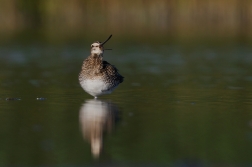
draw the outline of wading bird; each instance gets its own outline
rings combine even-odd
[[[79,81],[82,88],[89,94],[95,97],[96,98],[101,95],[108,94],[112,93],[112,92],[119,84],[123,82],[124,77],[119,74],[117,68],[106,61],[103,60],[103,55],[105,48],[104,50],[104,45],[112,36],[111,34],[106,41],[102,42],[102,43],[98,41],[93,43],[91,46],[91,55],[84,60],[82,67],[82,69],[79,75]]]

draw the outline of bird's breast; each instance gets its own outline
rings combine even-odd
[[[111,85],[109,83],[105,82],[104,81],[102,78],[98,78],[94,79],[85,79],[80,82],[81,85],[84,90],[88,93],[94,96],[98,96],[104,94],[111,93],[107,91],[111,90],[110,89]]]

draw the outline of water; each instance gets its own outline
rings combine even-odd
[[[237,44],[219,45],[198,44],[182,45],[178,44],[162,45],[118,45],[112,50],[105,53],[105,59],[119,69],[125,80],[111,95],[107,95],[95,100],[82,90],[78,82],[78,75],[83,59],[89,54],[88,47],[70,44],[62,46],[13,44],[0,46],[0,166],[174,166],[178,167],[187,166],[251,166],[252,141],[252,50],[250,46]]]

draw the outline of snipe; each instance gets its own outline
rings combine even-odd
[[[98,41],[93,43],[91,46],[91,55],[84,60],[82,67],[82,69],[79,75],[79,80],[80,84],[85,91],[96,98],[101,95],[108,94],[112,93],[112,92],[119,84],[123,82],[124,77],[119,74],[117,68],[106,61],[103,60],[103,55],[105,48],[104,50],[104,45],[112,36],[111,34],[108,39],[103,42],[102,43]]]

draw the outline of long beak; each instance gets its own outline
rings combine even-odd
[[[112,33],[108,38],[107,40],[100,44],[100,46],[102,46],[112,37]]]

